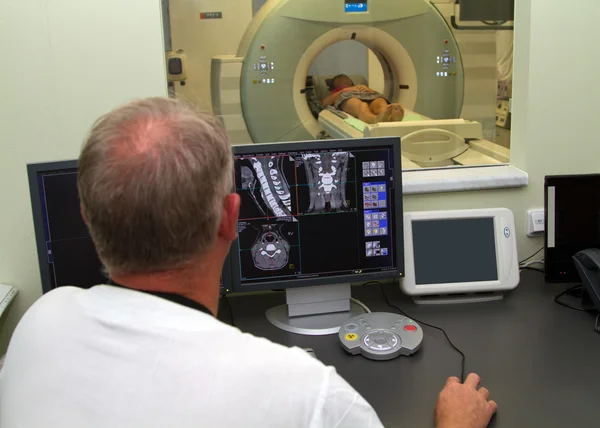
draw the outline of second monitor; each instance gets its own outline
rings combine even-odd
[[[267,315],[279,327],[299,332],[301,323],[314,334],[334,333],[342,322],[334,321],[320,333],[318,324],[328,324],[325,318],[317,319],[314,314],[337,313],[339,318],[352,315],[349,299],[350,288],[313,287],[388,279],[404,275],[401,159],[399,138],[335,140],[253,145],[234,147],[235,187],[242,200],[238,229],[239,237],[232,250],[234,292],[273,289],[290,289],[310,287],[308,291],[287,291],[287,306]]]

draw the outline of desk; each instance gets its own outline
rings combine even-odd
[[[453,342],[466,354],[466,372],[476,372],[482,376],[484,384],[498,403],[500,409],[490,427],[584,427],[597,425],[600,403],[600,336],[593,329],[595,315],[571,310],[555,304],[552,298],[567,287],[562,284],[545,284],[543,274],[527,270],[522,274],[520,286],[501,301],[485,303],[441,306],[417,306],[392,285],[383,286],[390,300],[415,317],[444,328]],[[383,362],[371,361],[359,356],[350,356],[340,346],[337,336],[308,337],[285,332],[271,325],[263,315],[267,308],[284,303],[284,294],[277,294],[229,297],[236,324],[241,330],[287,346],[311,347],[324,364],[334,366],[340,374],[371,403],[386,427],[428,427],[433,425],[433,410],[437,397],[447,377],[460,375],[460,355],[451,348],[441,332],[425,327],[422,349],[414,355]],[[386,305],[379,286],[353,287],[352,294],[374,311],[396,312]],[[227,306],[222,302],[221,319],[226,322],[231,321]]]

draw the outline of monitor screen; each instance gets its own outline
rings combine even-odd
[[[361,275],[380,274],[391,276],[403,272],[402,230],[402,193],[399,139],[384,139],[293,143],[241,146],[234,148],[235,187],[242,200],[238,228],[239,238],[232,252],[235,291],[333,283],[342,277],[354,276],[355,281],[362,281]]]
[[[33,214],[43,291],[47,292],[57,287],[69,285],[86,288],[99,284],[107,283],[108,279],[104,272],[102,264],[98,257],[92,240],[80,212],[80,204],[77,186],[77,161],[67,161],[47,164],[34,164],[28,165]],[[224,269],[225,278],[229,278],[229,263]],[[224,279],[221,278],[221,291],[225,292]]]
[[[498,280],[498,273],[494,219],[490,218],[416,220],[412,222],[415,281],[416,285],[477,282]]]

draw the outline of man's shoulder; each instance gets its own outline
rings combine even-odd
[[[50,291],[44,294],[29,308],[28,313],[39,312],[43,312],[63,305],[67,305],[87,290],[73,286],[61,286]]]

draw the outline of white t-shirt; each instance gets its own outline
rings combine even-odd
[[[239,331],[204,313],[149,294],[112,286],[100,285],[87,290],[64,286],[45,295],[29,309],[14,332],[0,377],[0,427],[5,428],[162,427],[193,428],[232,427],[288,428],[301,427],[382,427],[373,408],[330,367],[325,366],[300,349],[284,347]]]

